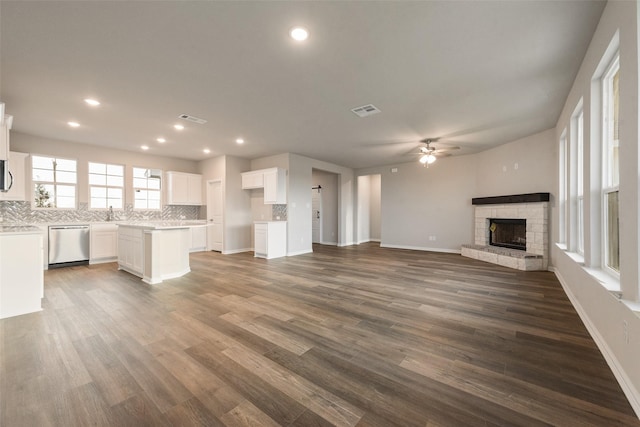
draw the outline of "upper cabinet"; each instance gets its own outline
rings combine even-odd
[[[166,173],[166,204],[171,205],[202,205],[202,176],[198,174],[194,174],[170,171]]]
[[[13,179],[13,183],[9,191],[5,192],[0,192],[0,200],[22,201],[26,201],[26,169],[27,171],[26,162],[28,157],[28,153],[10,152],[8,164],[11,175]]]
[[[257,171],[253,171],[242,173],[242,189],[249,189],[264,188],[264,170],[259,170]]]
[[[258,170],[242,173],[242,189],[249,189],[264,188],[264,204],[286,204],[287,197],[286,192],[286,170],[279,168],[270,168],[268,169]]]

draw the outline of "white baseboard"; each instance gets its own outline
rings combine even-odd
[[[428,251],[434,252],[449,253],[460,254],[461,250],[438,248],[423,247],[413,246],[399,245],[387,244],[381,243],[380,247],[386,248],[405,249],[411,250]]]
[[[327,245],[331,245],[336,246],[339,244],[336,242],[329,242],[323,241],[318,244]]]
[[[371,238],[373,239],[369,239],[370,242],[381,242],[381,239],[375,239]]]
[[[308,249],[310,250],[306,250],[295,252],[289,252],[288,251],[287,256],[294,256],[306,254],[311,253],[313,253],[312,249]]]
[[[337,245],[338,247],[342,247],[354,245],[356,244],[356,243],[352,241],[350,242],[342,243],[338,243]]]
[[[253,251],[253,248],[245,248],[243,249],[227,250],[220,252],[224,255],[236,254],[238,253],[251,252]]]
[[[589,333],[601,352],[637,416],[640,417],[640,394],[633,384],[622,367],[619,363],[615,355],[588,316],[558,270],[554,266],[548,269],[555,274],[569,299]]]

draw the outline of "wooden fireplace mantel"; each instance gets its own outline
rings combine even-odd
[[[472,198],[472,205],[504,204],[521,203],[525,203],[548,202],[550,199],[550,193],[534,193],[511,195],[487,197]]]

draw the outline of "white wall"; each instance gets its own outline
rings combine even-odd
[[[224,193],[225,205],[224,215],[225,219],[224,228],[224,253],[233,253],[251,250],[253,235],[252,230],[253,220],[250,209],[251,201],[250,191],[242,189],[241,173],[250,169],[250,160],[231,156],[225,156],[226,161]]]
[[[176,171],[194,173],[198,173],[197,162],[153,155],[149,153],[118,150],[97,146],[39,137],[11,131],[11,150],[14,151],[72,159],[76,159],[78,168],[78,203],[88,203],[89,192],[87,179],[80,179],[88,176],[88,161],[101,162],[125,165],[126,186],[125,191],[125,203],[133,205],[134,198],[132,188],[132,167],[156,168],[165,171]],[[31,189],[31,173],[27,170],[27,188]]]
[[[459,253],[461,245],[472,242],[473,213],[471,199],[475,194],[476,164],[474,156],[458,156],[454,157],[441,158],[427,168],[416,162],[394,165],[397,170],[396,174],[391,172],[391,166],[376,167],[357,171],[358,175],[381,174],[381,246],[413,249],[442,251]]]
[[[378,173],[370,176],[370,195],[369,199],[370,203],[369,208],[369,235],[371,241],[380,241],[381,235],[381,177]]]
[[[482,197],[529,193],[544,192],[556,193],[556,177],[557,161],[554,155],[555,145],[555,130],[551,129],[474,155],[477,169],[475,191],[475,197]]]
[[[380,241],[381,235],[381,174],[374,174],[372,175],[362,175],[357,177],[357,243],[373,241]]]
[[[223,189],[224,216],[223,223],[223,253],[233,253],[252,250],[252,231],[251,198],[250,191],[241,189],[241,173],[250,169],[250,160],[229,156],[221,156],[199,162],[199,173],[203,174],[204,188],[208,180],[221,180]]]
[[[579,100],[583,99],[585,125],[584,152],[585,187],[584,200],[585,205],[584,262],[588,269],[575,260],[579,258],[552,243],[551,260],[566,291],[611,367],[635,411],[640,415],[640,318],[637,314],[640,310],[638,265],[640,261],[639,243],[640,229],[639,205],[638,100],[638,3],[633,1],[623,2],[611,1],[607,4],[556,126],[556,145],[564,128],[570,129],[571,116]],[[599,226],[601,222],[600,163],[600,85],[596,77],[600,62],[617,33],[619,37],[620,67],[620,118],[619,123],[620,149],[620,274],[619,283],[622,299],[607,291],[596,275],[602,259],[600,250],[602,239]],[[556,207],[552,212],[552,218],[558,223],[559,212]],[[557,226],[553,231],[552,242],[559,241]],[[629,339],[626,343],[623,331],[626,322]],[[615,281],[602,277],[611,286],[615,286]],[[560,175],[556,166],[555,177]]]
[[[338,178],[336,174],[313,169],[312,172],[312,188],[319,185],[322,187],[320,193],[322,201],[322,209],[320,217],[322,224],[322,235],[319,240],[323,244],[337,244],[338,228]],[[311,187],[309,191],[311,194]]]
[[[358,244],[370,241],[371,237],[371,227],[370,223],[371,209],[371,175],[357,176],[357,242]]]

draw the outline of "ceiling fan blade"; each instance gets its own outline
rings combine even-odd
[[[448,147],[438,148],[433,151],[436,153],[441,153],[458,150],[461,148],[457,146],[450,146],[452,147]]]

